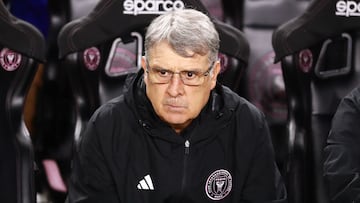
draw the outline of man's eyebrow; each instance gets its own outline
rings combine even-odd
[[[186,69],[180,71],[182,72],[184,71],[189,72],[202,72],[202,70],[198,68],[193,68],[195,69]]]
[[[171,71],[171,70],[163,67],[161,66],[155,65],[150,67],[153,69],[167,71]]]
[[[154,64],[150,66],[150,65],[149,63],[149,67],[153,69],[160,70],[168,71],[173,72],[204,72],[207,70],[203,70],[201,69],[196,67],[194,68],[188,67],[190,68],[184,68],[177,71],[175,71],[169,68],[167,68],[159,64]]]
[[[153,69],[162,69],[166,70],[167,69],[162,66],[158,64],[154,64],[150,65],[148,62],[148,66]]]

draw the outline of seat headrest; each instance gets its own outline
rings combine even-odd
[[[215,26],[219,33],[220,41],[220,51],[223,53],[227,54],[240,60],[245,64],[247,65],[248,63],[249,56],[250,52],[250,48],[249,43],[243,32],[242,32],[236,28],[224,22],[215,20],[214,22]]]
[[[287,22],[274,31],[272,38],[272,42],[276,55],[275,62],[288,55],[290,55],[303,49],[311,46],[326,39],[340,34],[344,32],[350,32],[360,28],[360,0],[313,0],[302,15]]]
[[[10,14],[2,1],[0,1],[0,28],[1,32],[0,41],[0,45],[4,46],[12,50],[38,60],[44,63],[46,56],[46,47],[45,40],[43,36],[37,28],[30,24]]]
[[[207,10],[199,0],[139,0],[104,0],[99,2],[90,14],[82,18],[72,21],[64,26],[61,30],[58,36],[59,56],[61,58],[68,54],[80,51],[90,47],[98,45],[108,40],[123,36],[134,31],[144,30],[155,17],[169,10],[176,9],[193,8],[208,14]],[[247,64],[247,58],[249,54],[249,49],[246,38],[237,29],[223,23],[214,20],[216,26],[219,32],[221,43],[221,47],[230,55],[242,60]],[[240,40],[237,34],[240,34]]]

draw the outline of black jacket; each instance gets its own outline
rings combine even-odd
[[[331,202],[341,203],[352,202],[360,202],[360,87],[355,89],[341,101],[332,121],[332,126],[327,140],[327,144],[324,150],[324,155],[325,159],[324,164],[324,175],[329,191]]]
[[[68,202],[133,203],[175,203],[179,202],[190,203],[223,202],[285,202],[286,193],[274,161],[274,156],[267,126],[263,115],[252,105],[225,87],[218,85],[212,92],[208,103],[197,118],[179,135],[165,123],[158,118],[145,94],[145,87],[142,81],[142,73],[134,79],[133,84],[124,96],[119,97],[98,109],[89,122],[85,131],[82,135],[81,143],[75,157],[68,198]]]

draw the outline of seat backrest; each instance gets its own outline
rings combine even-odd
[[[0,28],[1,32],[0,39],[0,130],[0,164],[1,168],[0,173],[1,186],[0,193],[0,198],[2,202],[35,202],[34,173],[34,160],[31,140],[29,134],[25,125],[23,112],[26,96],[37,68],[38,63],[44,61],[45,57],[45,42],[40,32],[33,26],[11,15],[1,0],[0,0]]]
[[[243,89],[242,85],[244,77],[243,76],[245,72],[245,66],[244,61],[237,58],[233,56],[235,54],[228,54],[220,53],[219,57],[222,62],[222,68],[221,73],[218,78],[221,83],[229,87],[240,95],[242,94],[242,89]],[[232,27],[235,27],[233,19],[225,13],[225,5],[229,1],[219,0],[200,0],[209,13],[210,16],[218,21],[223,24],[221,29],[231,29],[228,33],[237,33],[237,31]],[[223,42],[222,46],[231,46],[231,36],[228,42]],[[240,32],[239,34],[240,38],[244,38]]]
[[[78,113],[78,119],[75,135],[75,140],[79,135],[81,128],[87,121],[95,110],[102,104],[111,99],[121,94],[124,90],[127,76],[130,74],[138,71],[140,67],[140,58],[143,53],[143,41],[145,30],[151,20],[165,11],[164,9],[180,9],[184,7],[192,7],[204,12],[208,13],[206,9],[200,1],[194,0],[176,0],[168,1],[168,8],[163,8],[160,3],[158,8],[149,8],[151,11],[146,11],[147,7],[143,7],[140,0],[136,6],[132,0],[110,0],[108,1],[101,1],[89,15],[84,18],[70,22],[62,29],[58,39],[60,51],[60,56],[63,60],[63,67],[68,70],[71,84],[74,92],[74,100]],[[249,48],[248,43],[242,32],[229,25],[214,19],[214,21],[219,32],[221,40],[220,50],[223,58],[223,72],[218,79],[234,89],[238,88],[238,81],[234,80],[239,75],[246,65],[249,52]]]
[[[273,63],[273,59],[275,55],[271,42],[272,32],[281,24],[301,14],[305,9],[310,1],[298,0],[244,0],[244,15],[243,30],[247,38],[250,42],[250,53],[248,66],[246,70],[243,94],[247,99],[265,113],[271,132],[277,162],[282,175],[286,169],[285,163],[287,156],[287,136],[286,132],[287,104],[285,89],[280,63]]]
[[[360,51],[359,36],[360,20],[347,11],[346,1],[330,0],[313,0],[302,15],[287,22],[274,31],[272,41],[276,55],[275,61],[281,61],[289,108],[288,124],[289,148],[290,152],[287,167],[287,179],[289,198],[292,202],[310,202],[325,203],[329,202],[322,174],[323,159],[322,153],[330,127],[332,118],[341,99],[355,87],[360,82],[360,63],[358,55]],[[339,7],[339,3],[344,5]]]

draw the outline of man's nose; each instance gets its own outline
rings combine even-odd
[[[170,80],[169,85],[167,90],[170,96],[176,96],[183,93],[184,91],[184,85],[180,76],[180,74],[175,74],[177,73],[173,74]]]

